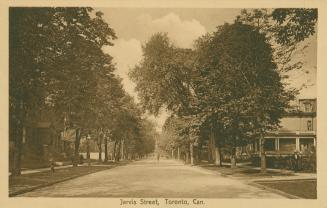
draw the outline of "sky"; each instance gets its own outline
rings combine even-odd
[[[214,32],[217,26],[224,24],[225,22],[232,23],[235,18],[240,12],[241,9],[231,9],[213,8],[214,9],[187,8],[96,8],[104,13],[103,17],[110,26],[115,32],[118,38],[114,42],[114,46],[104,48],[104,51],[112,56],[117,69],[115,73],[123,79],[123,85],[125,90],[137,100],[137,94],[134,90],[135,84],[129,79],[128,75],[129,69],[142,60],[142,45],[149,39],[151,35],[157,32],[167,32],[169,37],[177,47],[191,48],[194,40],[208,32]],[[290,72],[290,86],[300,88],[304,83],[308,86],[300,91],[299,98],[316,98],[316,61],[317,52],[316,34],[308,39],[305,43],[309,43],[309,47],[300,53],[293,56],[303,62],[303,70]],[[158,117],[148,115],[149,119],[154,121],[157,125],[159,131],[169,113],[163,110]]]

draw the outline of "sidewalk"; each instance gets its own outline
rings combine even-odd
[[[219,167],[213,164],[201,164],[192,167],[208,171],[208,172],[226,177],[237,180],[241,180],[250,185],[258,187],[284,196],[292,199],[301,198],[315,199],[317,196],[317,191],[316,187],[317,181],[317,177],[316,173],[300,173],[287,170],[277,169],[273,169],[267,168],[267,173],[264,174],[260,173],[260,167],[255,167],[242,164],[243,165],[238,165],[235,169],[231,169],[229,165],[225,163],[223,167]]]
[[[209,170],[216,171],[220,173],[221,175],[231,177],[237,179],[241,179],[256,180],[297,180],[301,179],[306,180],[312,179],[313,180],[317,178],[317,174],[315,173],[305,173],[295,172],[290,170],[280,169],[267,168],[266,170],[266,174],[261,174],[260,169],[261,171],[260,167],[258,167],[250,166],[249,163],[238,163],[235,169],[231,169],[230,167],[230,163],[223,163],[223,167],[219,167],[214,164],[204,163],[201,164],[198,164],[195,166],[200,167]]]
[[[26,170],[22,171],[22,175],[18,176],[9,176],[9,196],[14,196],[34,190],[48,186],[75,178],[85,175],[101,171],[113,168],[117,166],[125,165],[129,162],[126,161],[121,161],[118,163],[113,163],[101,164],[93,163],[89,167],[87,163],[74,167],[71,165],[62,166],[56,167],[54,174],[50,170],[50,168],[46,168],[30,170]]]
[[[24,175],[33,173],[37,173],[41,172],[50,171],[50,167],[46,167],[48,168],[29,169],[27,169],[21,170],[21,175]],[[71,164],[69,165],[63,165],[55,166],[55,170],[62,169],[72,167],[74,166]],[[91,166],[108,166],[108,164],[99,164],[98,160],[97,162],[91,162]],[[78,166],[88,166],[88,164],[89,163],[85,162],[82,164],[78,164]],[[9,173],[9,177],[11,175],[10,171]],[[113,164],[113,161],[109,161],[107,162],[112,162]]]
[[[29,174],[34,173],[42,172],[46,171],[50,171],[50,167],[46,168],[34,169],[26,169],[21,171],[21,175]],[[60,169],[71,167],[73,166],[71,165],[66,165],[62,166],[57,166],[56,165],[55,170]],[[8,174],[11,175],[11,173]]]
[[[250,179],[253,181],[282,181],[291,180],[315,180],[317,179],[317,175],[313,173],[294,173],[294,175],[290,176],[274,176],[270,178],[264,178]]]

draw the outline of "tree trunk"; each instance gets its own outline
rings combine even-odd
[[[237,135],[236,137],[235,135],[234,142],[231,153],[231,160],[230,158],[231,162],[230,160],[231,164],[231,168],[236,168],[236,147]]]
[[[22,142],[23,132],[23,128],[21,124],[18,124],[17,127],[16,132],[14,132],[14,144],[13,161],[13,165],[12,174],[13,176],[17,176],[21,175],[21,163],[22,147],[23,143]]]
[[[215,161],[215,165],[216,165],[221,167],[222,166],[221,153],[220,149],[219,136],[216,132],[216,135],[214,131],[213,134],[213,142],[215,157],[214,155]]]
[[[261,134],[260,144],[261,142],[260,146],[261,162],[261,173],[264,173],[262,174],[266,173],[266,157],[264,147],[265,140],[263,136]]]
[[[185,153],[185,163],[188,164],[189,162],[189,152],[187,150]]]
[[[113,151],[113,155],[112,153],[113,157],[112,159],[116,162],[116,150],[117,144],[117,140],[115,140]]]
[[[193,165],[194,165],[194,147],[192,141],[190,144],[190,164]]]
[[[213,159],[214,157],[214,164],[218,166],[220,165],[220,155],[219,150],[216,143],[216,140],[214,132],[212,132],[212,147],[214,154]]]
[[[98,141],[99,156],[98,160],[100,161],[98,162],[102,162],[102,144],[101,139],[99,143]]]
[[[87,139],[87,156],[88,166],[92,165],[91,164],[90,157],[90,142],[88,138]]]
[[[215,134],[212,128],[211,129],[209,141],[210,149],[210,160],[211,158],[210,162],[214,162],[216,165],[216,154],[215,149],[216,147]]]
[[[220,148],[216,146],[215,149],[215,165],[219,166],[223,166],[222,165],[221,159]]]
[[[107,138],[104,139],[105,151],[104,149],[105,153],[105,156],[104,161],[107,162],[108,162],[108,142]]]
[[[202,144],[201,142],[198,146],[197,151],[197,161],[200,163],[202,160]]]
[[[230,161],[231,159],[231,168],[236,168],[236,157],[235,159],[236,151],[236,147],[232,147],[231,157]]]
[[[75,141],[74,156],[73,166],[76,167],[78,166],[79,160],[79,153],[80,139],[81,131],[78,127],[78,129],[76,129],[76,137]]]
[[[124,160],[125,159],[124,150],[125,152],[124,147],[124,139],[122,139],[121,142],[121,159]]]
[[[122,142],[120,141],[119,140],[118,151],[116,153],[116,161],[118,162],[120,160],[121,152],[121,146]]]
[[[125,144],[124,157],[125,160],[129,160],[129,153],[128,149],[127,144]]]
[[[210,146],[210,148],[208,150],[208,154],[210,154],[208,162],[213,163],[211,162],[215,162],[216,158],[215,157],[215,140],[213,128],[211,128],[211,130],[209,138],[209,142],[208,146]]]
[[[207,149],[207,153],[208,159],[207,157],[208,163],[210,163],[212,162],[211,147],[210,142],[211,142],[209,138],[209,140]]]
[[[177,159],[180,160],[180,149],[178,145],[177,154]]]
[[[24,102],[22,101],[20,102],[19,103],[19,108],[17,113],[18,119],[17,123],[13,124],[15,128],[14,127],[13,134],[14,140],[13,165],[12,174],[13,176],[17,176],[21,175],[21,162],[23,143],[23,127],[25,119]]]

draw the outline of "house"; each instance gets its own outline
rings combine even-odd
[[[51,123],[49,122],[35,122],[37,123],[32,123],[25,126],[24,129],[23,144],[24,154],[22,155],[29,157],[37,157],[40,159],[47,159],[50,150],[51,151],[59,151],[60,149],[61,143],[60,138],[54,129]]]
[[[297,106],[292,110],[284,115],[282,119],[280,124],[281,128],[276,131],[268,133],[265,137],[265,150],[267,155],[272,154],[292,154],[295,152],[303,152],[312,147],[316,147],[316,137],[317,123],[316,114],[317,110],[316,99],[300,99]],[[254,145],[255,152],[259,152],[259,140]]]
[[[280,127],[277,131],[267,133],[264,138],[264,148],[267,159],[267,167],[292,169],[292,158],[294,158],[295,153],[301,156],[301,169],[306,169],[311,171],[315,171],[316,161],[315,149],[317,141],[316,133],[317,129],[317,120],[316,116],[317,112],[317,99],[299,99],[297,105],[281,118]],[[250,153],[252,160],[252,164],[258,166],[260,165],[260,140],[256,140],[253,144],[246,146],[247,153]],[[245,152],[242,148],[241,152]]]

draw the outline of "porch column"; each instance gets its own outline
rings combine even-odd
[[[275,150],[278,151],[279,151],[279,138],[275,138]]]
[[[300,138],[298,137],[296,137],[296,151],[300,151]]]

